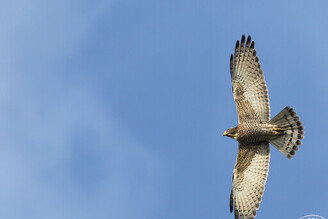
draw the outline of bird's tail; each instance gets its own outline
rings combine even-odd
[[[292,157],[298,149],[298,145],[300,145],[303,143],[299,140],[303,138],[304,133],[302,123],[303,122],[299,121],[299,116],[296,116],[296,112],[291,107],[286,107],[277,115],[271,120],[270,120],[269,124],[273,125],[273,130],[277,135],[271,139],[270,143],[274,146],[283,154],[288,158],[291,159]]]

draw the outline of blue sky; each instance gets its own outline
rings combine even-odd
[[[317,214],[328,217],[327,198],[328,171],[326,133],[328,113],[328,55],[328,16],[326,12],[328,5],[326,1],[276,1],[272,3],[257,1],[236,3],[217,1],[174,1],[140,0],[86,1],[13,1],[1,3],[0,12],[0,218],[233,218],[229,211],[231,176],[237,153],[237,142],[222,136],[223,130],[237,125],[237,116],[232,96],[229,69],[229,58],[242,34],[252,35],[269,89],[272,117],[288,105],[293,106],[305,125],[305,140],[293,160],[288,160],[273,147],[270,170],[265,193],[257,218],[297,218],[309,214]]]

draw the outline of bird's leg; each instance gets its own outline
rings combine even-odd
[[[277,127],[273,127],[272,130],[275,136],[276,135],[281,135],[285,134],[285,130],[282,128]]]

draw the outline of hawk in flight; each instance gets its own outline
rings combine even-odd
[[[292,107],[285,107],[280,113],[270,120],[270,107],[267,87],[259,61],[254,48],[255,43],[251,41],[250,35],[245,41],[245,36],[243,35],[240,43],[237,39],[234,55],[231,54],[230,61],[230,69],[232,84],[232,90],[238,114],[238,126],[226,130],[223,135],[233,138],[239,142],[239,148],[237,158],[233,172],[232,186],[230,198],[230,211],[234,211],[235,218],[246,219],[255,218],[257,208],[258,210],[264,191],[269,169],[270,155],[269,142],[290,160],[298,149],[304,134],[302,124]]]

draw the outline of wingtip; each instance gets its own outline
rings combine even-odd
[[[241,47],[242,49],[245,45],[245,35],[242,35],[241,43]]]
[[[235,47],[236,49],[239,48],[239,40],[236,41],[236,46]]]
[[[241,40],[242,43],[246,42],[245,41],[245,35],[243,33]]]
[[[249,47],[251,43],[251,38],[250,34],[247,38],[246,45]]]
[[[232,214],[233,210],[233,196],[232,191],[231,189],[230,198],[230,211]]]
[[[255,47],[255,43],[256,42],[252,41],[251,46],[252,49],[256,48]]]

